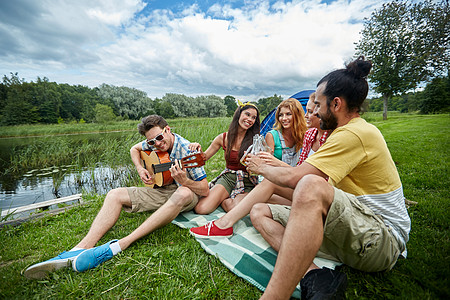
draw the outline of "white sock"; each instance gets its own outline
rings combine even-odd
[[[120,247],[118,240],[117,242],[114,242],[110,244],[110,248],[112,251],[113,255],[115,255],[121,252],[122,251]]]
[[[70,250],[68,251],[75,251],[80,250],[84,250],[84,248],[75,247]]]

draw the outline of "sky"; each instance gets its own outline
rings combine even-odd
[[[359,40],[365,17],[369,18],[372,12],[388,1],[378,0],[306,0],[278,1],[256,0],[183,1],[166,0],[0,0],[0,75],[10,77],[11,71],[28,82],[47,77],[51,82],[86,85],[92,88],[104,84],[134,88],[144,91],[151,98],[162,98],[167,92],[194,96],[204,95],[233,96],[248,102],[277,94],[286,98],[304,89],[315,89],[317,82],[330,71],[343,67],[355,56],[355,45]]]

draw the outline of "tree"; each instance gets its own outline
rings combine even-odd
[[[79,85],[59,84],[50,81],[45,77],[38,77],[36,82],[27,82],[19,77],[17,73],[12,73],[10,78],[5,75],[0,83],[0,125],[8,125],[25,124],[41,122],[46,123],[81,122],[106,122],[117,119],[116,115],[124,119],[137,119],[147,115],[156,113],[166,118],[185,117],[221,117],[227,115],[227,106],[221,97],[213,95],[191,97],[180,94],[167,94],[161,99],[157,98],[153,101],[147,97],[146,93],[133,88],[115,86],[104,84],[92,89],[86,86]],[[236,106],[233,97],[227,96],[228,103],[233,113]]]
[[[237,105],[236,102],[235,97],[229,95],[224,98],[224,104],[226,105],[227,109],[227,116],[229,117],[233,116],[236,109],[237,109]]]
[[[60,87],[61,100],[61,104],[60,117],[66,120],[81,120],[81,110],[83,106],[83,100],[80,96],[80,94],[76,93],[75,88],[67,84],[61,84]]]
[[[37,106],[33,105],[32,85],[19,78],[18,73],[11,73],[11,79],[4,75],[3,79],[3,83],[6,88],[6,97],[1,115],[1,121],[2,125],[12,125],[36,123],[40,121],[40,118]]]
[[[167,119],[171,119],[176,117],[173,107],[168,101],[161,101],[159,106],[159,110],[158,114]]]
[[[106,105],[112,107],[111,103],[106,104],[100,97],[97,92],[97,88],[91,89],[86,86],[78,85],[73,87],[75,92],[79,98],[82,104],[80,108],[80,119],[84,119],[86,121],[91,122],[95,122],[95,110],[96,104],[101,104]]]
[[[95,121],[98,123],[105,123],[113,121],[116,119],[116,115],[113,113],[113,109],[110,107],[106,105],[100,104],[96,104],[95,109]]]
[[[420,112],[425,114],[432,113],[436,113],[441,112],[446,113],[450,112],[450,77],[449,76],[445,77],[438,77],[433,79],[431,83],[427,85],[421,95],[422,101],[420,104]]]
[[[148,95],[144,92],[133,88],[123,87],[118,87],[111,85],[103,84],[98,87],[98,94],[102,99],[110,101],[114,107],[114,112],[118,115],[123,117],[127,119],[132,119],[136,120],[142,117],[147,115],[152,110],[151,99],[146,96]],[[107,105],[110,103],[102,103]]]
[[[4,107],[6,106],[7,96],[8,89],[7,85],[3,82],[0,82],[0,112],[3,111]]]
[[[224,100],[218,96],[212,95],[206,96],[199,96],[194,99],[197,107],[197,111],[196,116],[201,117],[223,117],[227,115],[227,108],[224,103]]]
[[[273,109],[277,107],[279,103],[283,101],[283,100],[282,96],[277,96],[275,93],[275,95],[271,97],[263,98],[259,99],[257,105],[261,116],[265,116],[270,113]]]
[[[362,37],[356,46],[356,55],[363,55],[373,63],[373,69],[369,77],[370,82],[374,85],[374,90],[383,96],[383,119],[387,119],[388,100],[393,96],[415,88],[420,84],[448,70],[449,62],[449,52],[448,45],[450,33],[448,6],[448,2],[435,3],[429,0],[421,3],[410,3],[406,1],[394,1],[390,3],[383,4],[382,8],[373,12],[370,19],[366,19],[361,33]]]
[[[182,94],[167,93],[163,96],[162,101],[166,101],[170,103],[176,116],[179,117],[192,117],[197,116],[198,107],[195,102],[193,98]]]
[[[33,104],[39,108],[40,122],[45,123],[57,123],[60,115],[60,111],[62,103],[61,98],[59,91],[58,85],[54,82],[49,82],[48,78],[44,77],[42,80],[39,76],[36,83],[31,85],[35,88],[33,88]]]
[[[411,92],[396,96],[393,96],[391,100],[388,104],[388,111],[411,112],[415,112],[419,111],[424,114],[433,113],[450,113],[450,80],[448,76],[445,77],[437,77],[427,84],[424,90],[412,93]],[[369,111],[383,111],[383,102],[382,98],[374,98],[368,99],[369,107]]]

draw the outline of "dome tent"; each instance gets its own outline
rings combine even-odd
[[[264,136],[272,129],[275,122],[275,117],[276,109],[278,108],[274,108],[264,119],[261,124],[260,133],[260,134]],[[298,100],[301,104],[305,112],[306,112],[306,106],[309,99],[310,94],[311,94],[316,91],[314,90],[304,90],[295,94],[288,98],[293,98]]]

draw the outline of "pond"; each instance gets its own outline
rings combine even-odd
[[[71,143],[72,147],[95,143],[106,140],[112,145],[120,145],[120,142],[129,137],[131,133],[123,132],[95,133],[45,137],[5,138],[0,139],[0,208],[3,210],[54,199],[84,192],[94,192],[100,194],[106,194],[110,189],[122,186],[124,181],[136,172],[130,158],[126,164],[112,166],[102,162],[87,166],[68,164],[54,165],[11,173],[4,171],[9,169],[12,157],[23,149],[37,143]],[[129,148],[125,149],[116,149],[122,151],[129,156]]]

